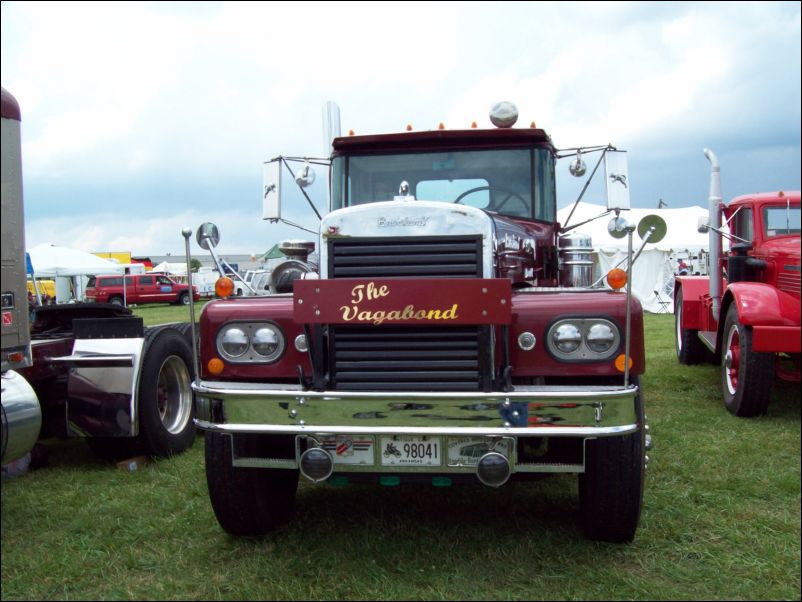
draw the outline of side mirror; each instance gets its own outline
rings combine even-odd
[[[205,250],[209,250],[212,248],[216,247],[220,239],[219,231],[216,225],[210,222],[206,222],[199,226],[196,235],[196,240],[199,246]]]
[[[628,177],[627,159],[625,151],[619,151],[607,150],[605,153],[605,177],[607,196],[607,210],[626,210],[630,209],[630,183]]]
[[[273,220],[280,219],[281,215],[281,205],[280,201],[281,193],[281,158],[276,158],[264,164],[263,175],[262,204],[263,202],[263,219],[268,220]],[[312,179],[315,179],[313,174]]]

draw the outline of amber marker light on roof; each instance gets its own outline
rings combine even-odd
[[[445,126],[443,122],[440,122],[438,128],[440,130],[444,130],[445,128]]]
[[[627,275],[625,271],[619,268],[614,268],[608,272],[607,276],[607,280],[610,286],[615,290],[619,290],[625,286],[627,281]]]
[[[234,281],[227,277],[219,277],[215,283],[215,292],[218,297],[222,298],[226,298],[230,297],[233,293],[234,289]]]
[[[535,121],[531,121],[530,126],[530,128],[536,128],[536,124]]]
[[[471,128],[474,129],[478,128],[477,122],[475,121],[473,121],[471,125]]]
[[[406,131],[412,131],[413,129],[413,128],[412,124],[407,124],[406,129]]]
[[[207,366],[209,373],[216,376],[222,373],[224,368],[224,362],[219,358],[214,357],[208,361]]]

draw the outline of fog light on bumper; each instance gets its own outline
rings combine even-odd
[[[489,452],[482,456],[479,461],[477,467],[477,477],[483,484],[492,487],[499,487],[508,481],[511,473],[511,469],[509,461],[505,456],[497,452]]]
[[[333,461],[329,453],[320,448],[310,448],[301,455],[300,462],[300,470],[303,476],[315,483],[325,481],[333,473]]]

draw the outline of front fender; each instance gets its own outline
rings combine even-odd
[[[800,300],[768,284],[752,282],[739,282],[729,285],[723,299],[722,312],[726,311],[731,303],[735,303],[738,309],[739,322],[748,326],[800,326]]]

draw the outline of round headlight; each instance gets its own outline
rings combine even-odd
[[[233,357],[238,357],[242,355],[247,351],[249,343],[247,334],[244,330],[238,327],[230,327],[225,331],[220,339],[220,345],[224,354]]]
[[[612,329],[609,325],[601,323],[596,323],[588,330],[587,341],[588,347],[593,351],[599,353],[603,353],[608,351],[614,343],[616,338]]]
[[[554,344],[559,351],[563,353],[572,353],[578,349],[582,341],[582,336],[580,330],[574,324],[566,323],[560,325],[554,332],[552,336]]]
[[[269,325],[260,327],[254,332],[252,339],[252,346],[255,352],[264,358],[273,359],[282,353],[284,344],[282,334],[274,327]]]

